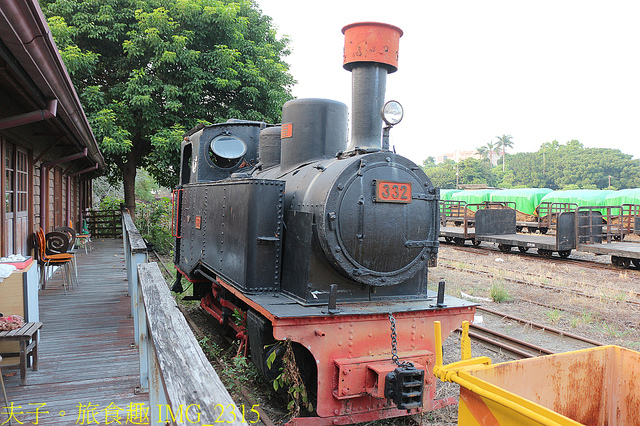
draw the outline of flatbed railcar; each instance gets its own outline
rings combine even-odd
[[[238,120],[207,126],[200,126],[187,133],[182,144],[180,187],[175,191],[174,204],[175,253],[174,262],[179,273],[174,288],[179,291],[181,276],[193,283],[194,296],[201,299],[201,304],[231,335],[235,335],[260,372],[272,381],[279,375],[286,355],[292,351],[311,406],[289,422],[298,425],[334,425],[411,415],[455,403],[454,399],[436,400],[435,379],[431,373],[435,358],[434,321],[443,321],[443,339],[474,314],[476,305],[444,294],[444,282],[435,289],[427,288],[428,267],[436,265],[439,229],[438,192],[419,166],[389,149],[389,130],[401,120],[402,112],[398,102],[383,103],[387,74],[396,71],[399,39],[403,31],[392,25],[368,22],[345,26],[344,68],[353,73],[352,139],[347,141],[347,105],[327,99],[297,99],[284,104],[280,126]],[[382,130],[381,110],[387,126]]]
[[[476,212],[476,241],[493,243],[497,244],[499,249],[504,252],[508,252],[515,247],[521,252],[525,252],[532,248],[536,249],[539,254],[545,257],[550,257],[555,253],[564,258],[569,256],[576,243],[575,234],[575,212],[563,212],[558,215],[555,235],[544,235],[522,234],[516,232],[515,210],[511,209],[486,209]]]
[[[467,240],[476,246],[480,244],[475,238],[475,212],[481,209],[500,209],[512,207],[513,203],[505,202],[488,202],[468,204],[463,201],[455,200],[440,200],[440,232],[439,236],[449,243],[453,243],[459,246],[463,246]]]
[[[611,262],[614,266],[625,269],[633,264],[636,268],[640,268],[640,237],[633,241],[624,241],[625,236],[635,234],[636,236],[640,235],[640,205],[624,205],[622,206],[590,207],[579,207],[576,212],[578,220],[577,225],[577,250],[602,255],[611,255]]]

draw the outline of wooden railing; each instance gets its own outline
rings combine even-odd
[[[87,210],[85,217],[89,231],[93,238],[118,238],[122,236],[122,222],[120,210]]]
[[[190,425],[194,424],[205,425],[223,424],[236,425],[248,425],[243,419],[243,412],[250,409],[236,405],[203,352],[174,300],[157,264],[147,262],[146,246],[128,213],[123,212],[122,217],[125,254],[136,336],[135,340],[140,356],[140,391],[149,393],[149,416],[151,424]]]

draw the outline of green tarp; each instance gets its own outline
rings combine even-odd
[[[578,205],[578,207],[587,206],[601,206],[605,205],[605,197],[615,191],[607,190],[567,190],[565,191],[554,191],[546,195],[542,198],[541,202],[560,203],[573,203]]]
[[[479,190],[466,190],[455,193],[451,196],[451,200],[456,201],[462,201],[468,204],[478,204],[482,203],[486,201],[490,201],[490,195],[494,192],[500,190],[492,189],[483,189]],[[471,207],[470,210],[476,210],[476,207]]]
[[[455,189],[440,189],[440,199],[443,200],[450,200],[452,195],[456,193],[460,192],[463,190]]]
[[[640,205],[640,188],[634,188],[630,189],[626,189],[612,192],[607,195],[605,199],[605,205],[612,206],[619,206],[625,204],[631,204]]]
[[[509,189],[492,192],[490,195],[490,201],[495,202],[511,202],[515,203],[515,207],[510,204],[509,207],[513,207],[517,210],[525,214],[534,215],[537,207],[545,195],[549,194],[553,190],[546,188],[522,188],[518,189]]]

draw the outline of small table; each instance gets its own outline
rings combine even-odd
[[[42,327],[43,323],[39,322],[30,322],[24,324],[21,328],[7,331],[0,331],[0,341],[19,341],[20,348],[19,359],[20,359],[19,364],[14,364],[4,365],[4,367],[9,366],[19,366],[22,386],[26,385],[27,357],[32,354],[32,367],[34,371],[38,371],[38,359],[37,348],[39,337],[39,329]]]
[[[85,255],[87,252],[91,252],[93,251],[92,246],[91,235],[89,234],[76,234],[76,246],[79,247],[84,247],[85,251]]]

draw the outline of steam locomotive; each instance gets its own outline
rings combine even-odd
[[[175,264],[180,276],[194,283],[194,296],[202,299],[201,306],[235,336],[266,378],[276,378],[288,341],[308,393],[312,396],[314,411],[290,421],[297,425],[344,424],[418,413],[438,408],[453,401],[435,401],[435,379],[431,373],[434,362],[434,320],[443,322],[443,340],[465,320],[472,320],[475,305],[427,289],[427,268],[437,260],[439,227],[438,192],[418,165],[389,150],[389,129],[401,119],[402,112],[398,102],[384,103],[387,74],[397,71],[398,48],[402,30],[389,24],[366,22],[345,26],[344,68],[353,74],[352,136],[349,142],[347,105],[328,99],[295,99],[284,104],[281,125],[233,120],[209,126],[199,126],[187,133],[182,144],[180,184],[174,195]]]

